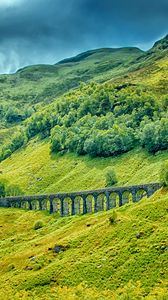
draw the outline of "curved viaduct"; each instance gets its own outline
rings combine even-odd
[[[91,213],[95,213],[99,211],[109,210],[113,208],[122,206],[127,203],[132,202],[136,202],[140,201],[144,197],[149,197],[162,187],[160,183],[150,183],[152,184],[137,185],[133,186],[121,187],[112,187],[101,189],[96,190],[75,192],[65,193],[61,193],[45,195],[25,196],[18,196],[12,197],[0,198],[0,207],[13,207],[26,209],[33,210],[47,210],[51,213],[58,212],[62,216],[81,214]]]

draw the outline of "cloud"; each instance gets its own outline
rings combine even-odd
[[[22,0],[0,0],[0,7],[6,7],[15,6],[21,4]]]
[[[154,41],[165,35],[168,31],[168,1],[166,0],[103,0],[20,0],[0,0],[0,73],[7,72],[14,72],[16,69],[29,64],[44,63],[54,63],[59,60],[89,49],[103,47],[126,46],[133,46],[142,45],[145,49],[151,46]]]

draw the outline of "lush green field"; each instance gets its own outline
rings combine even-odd
[[[168,224],[168,192],[159,190],[151,199],[145,199],[137,204],[128,204],[124,207],[116,209],[117,217],[114,224],[110,224],[109,219],[113,211],[104,212],[90,215],[60,218],[41,212],[26,211],[14,209],[0,209],[0,269],[1,285],[0,298],[5,300],[32,299],[46,300],[51,299],[93,300],[122,299],[139,300],[143,299],[152,300],[164,300],[168,299]],[[37,230],[32,229],[36,220],[41,220],[44,226]],[[64,251],[56,254],[53,249],[57,245],[64,246]]]

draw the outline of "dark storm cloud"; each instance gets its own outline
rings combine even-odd
[[[39,63],[54,63],[60,59],[64,58],[92,48],[103,47],[112,47],[119,46],[138,45],[146,48],[151,46],[153,41],[168,33],[168,0],[60,0],[0,0],[0,72],[11,72],[25,65]]]

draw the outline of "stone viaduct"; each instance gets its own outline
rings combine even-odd
[[[56,212],[61,216],[75,215],[78,214],[95,213],[99,211],[109,210],[113,208],[122,206],[127,203],[140,201],[144,197],[149,197],[162,187],[160,183],[150,183],[152,184],[137,185],[133,186],[121,187],[112,187],[101,189],[96,190],[75,192],[63,193],[52,194],[46,195],[24,196],[16,196],[12,197],[0,198],[0,207],[12,207],[33,210],[46,210],[52,213]]]

